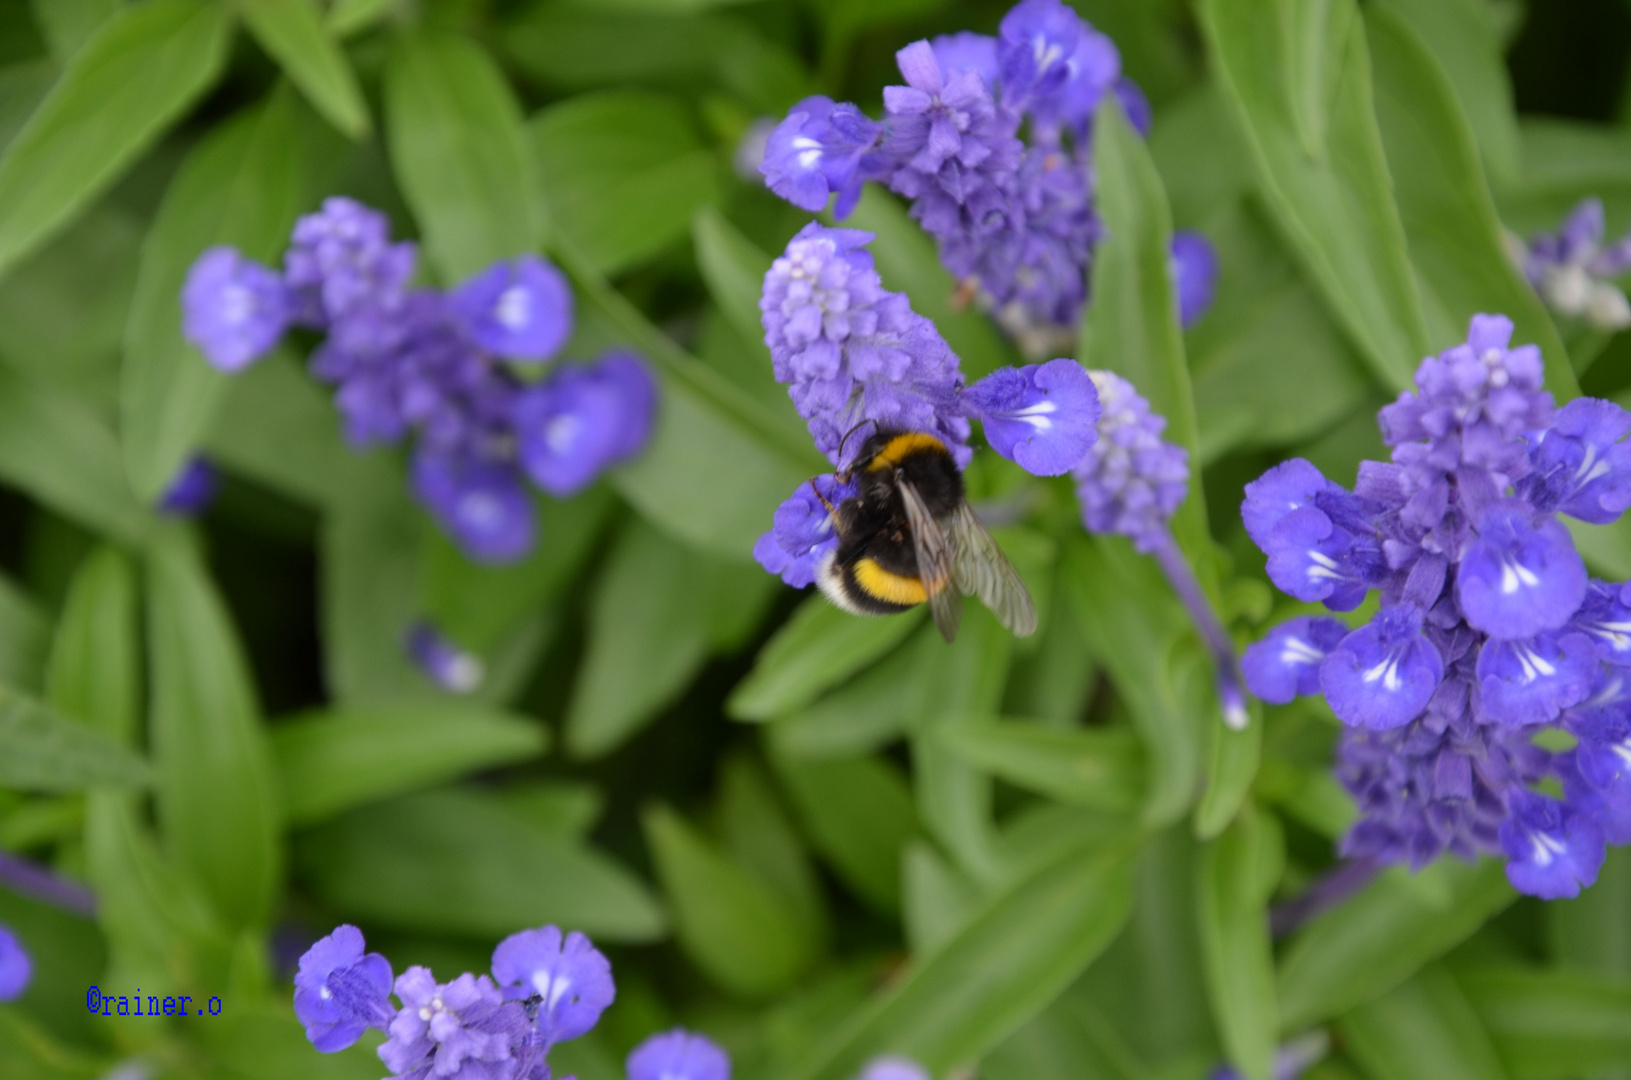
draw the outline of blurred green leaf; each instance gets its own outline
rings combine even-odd
[[[1506,1080],[1507,1074],[1484,1026],[1453,978],[1439,966],[1431,965],[1387,994],[1354,1010],[1339,1020],[1344,1047],[1375,1080]]]
[[[1522,171],[1514,183],[1497,185],[1495,193],[1503,222],[1522,235],[1537,230],[1556,231],[1565,215],[1583,198],[1596,197],[1603,199],[1610,223],[1623,222],[1631,207],[1631,144],[1618,127],[1565,118],[1534,115],[1521,118]]]
[[[496,793],[504,805],[514,814],[525,818],[546,831],[570,839],[583,839],[595,825],[605,808],[605,799],[600,790],[586,783],[567,781],[538,781],[509,785]]]
[[[453,704],[339,709],[281,720],[271,731],[271,746],[278,768],[286,818],[292,825],[306,825],[370,802],[443,783],[473,771],[535,758],[548,748],[548,731],[533,719]]]
[[[127,557],[115,548],[104,547],[85,559],[74,576],[52,644],[46,681],[48,698],[52,707],[125,746],[136,746],[141,728],[141,692],[137,586],[134,571]]]
[[[1516,177],[1519,169],[1520,144],[1511,81],[1490,5],[1476,0],[1385,0],[1379,7],[1406,23],[1441,66],[1468,121],[1487,171],[1496,182],[1506,182]]]
[[[876,750],[898,738],[906,731],[916,705],[917,689],[913,681],[922,651],[944,647],[936,628],[920,619],[916,632],[902,645],[807,706],[780,715],[766,732],[779,754],[808,758],[850,757]]]
[[[1631,1066],[1631,980],[1560,971],[1545,971],[1513,967],[1468,972],[1459,981],[1513,1080],[1558,1080],[1585,1075],[1594,1076]]]
[[[368,134],[372,126],[365,101],[344,52],[326,28],[316,0],[239,0],[238,6],[257,41],[274,58],[290,80],[328,121],[355,140]]]
[[[712,651],[712,621],[739,609],[761,610],[776,581],[756,565],[724,562],[697,554],[638,520],[623,531],[608,556],[590,608],[587,648],[566,713],[566,742],[574,757],[600,757],[621,745],[669,704],[690,682]]]
[[[0,685],[9,685],[29,692],[41,687],[50,629],[47,619],[33,600],[17,584],[0,574]]]
[[[905,848],[902,861],[903,892],[901,917],[907,945],[914,956],[925,957],[951,939],[979,908],[982,891],[978,885],[951,865],[929,841],[914,840]]]
[[[331,0],[324,26],[337,38],[344,38],[357,34],[383,20],[401,4],[402,0]]]
[[[1331,306],[1332,312],[1386,388],[1407,388],[1418,359],[1431,351],[1372,106],[1368,56],[1356,6],[1351,0],[1306,5],[1276,0],[1272,12],[1253,0],[1209,0],[1201,6],[1201,22],[1213,61],[1256,164],[1261,189],[1273,215]]]
[[[163,494],[208,430],[231,377],[209,364],[182,336],[181,290],[192,264],[205,249],[218,244],[234,245],[250,258],[276,263],[303,202],[303,154],[296,103],[286,90],[222,126],[191,153],[166,192],[165,200],[146,238],[126,332],[121,395],[121,416],[126,468],[138,497],[151,504]]]
[[[1595,973],[1631,979],[1631,848],[1611,847],[1595,884],[1574,899],[1549,902],[1545,910],[1553,960],[1561,965]]]
[[[976,1060],[1051,1002],[1109,942],[1127,919],[1133,898],[1127,846],[1087,854],[1073,847],[1014,880],[990,898],[979,914],[939,949],[913,965],[905,977],[875,998],[798,1072],[799,1080],[842,1080],[855,1074],[871,1057],[884,1052],[906,1055],[937,1075]]]
[[[1014,356],[986,314],[956,300],[959,285],[940,262],[934,243],[895,197],[880,190],[878,185],[868,185],[844,226],[867,230],[878,237],[869,247],[885,288],[906,293],[915,312],[930,319],[959,358],[964,377],[970,382],[1013,362]]]
[[[127,542],[138,542],[152,525],[152,518],[130,493],[116,438],[107,419],[91,403],[78,396],[0,365],[0,477],[77,523]]]
[[[543,110],[526,125],[536,167],[538,191],[550,229],[566,235],[601,274],[613,275],[647,260],[687,234],[697,209],[718,202],[719,166],[716,156],[699,141],[690,112],[675,98],[643,91],[619,90],[578,96]]]
[[[282,855],[275,773],[247,663],[226,607],[211,578],[193,536],[179,525],[157,532],[147,551],[148,627],[151,681],[151,736],[158,777],[157,802],[165,846],[197,878],[218,912],[233,928],[263,927],[272,917],[282,878]]]
[[[6,1080],[93,1080],[104,1075],[108,1063],[99,1057],[66,1046],[18,1008],[2,1008],[0,1012],[0,1056],[6,1063]]]
[[[1202,716],[1187,709],[1174,684],[1175,646],[1188,626],[1160,572],[1121,538],[1077,536],[1067,543],[1061,566],[1061,582],[1093,656],[1107,668],[1131,714],[1146,751],[1146,799],[1143,815],[1148,824],[1167,824],[1183,815],[1194,798],[1201,775]]]
[[[698,266],[716,304],[744,341],[757,344],[764,339],[759,305],[764,280],[773,260],[713,207],[705,205],[696,212],[691,225]],[[770,373],[767,349],[764,354],[764,372]]]
[[[1295,1032],[1379,997],[1476,931],[1486,920],[1516,899],[1499,862],[1487,859],[1473,866],[1451,861],[1436,862],[1412,878],[1400,867],[1386,872],[1345,903],[1320,916],[1296,934],[1281,957],[1278,976],[1282,1031]]]
[[[48,43],[52,53],[59,61],[67,61],[94,35],[97,29],[123,6],[125,0],[32,0],[31,6],[36,24]]]
[[[1245,802],[1257,774],[1260,761],[1264,719],[1262,709],[1249,700],[1250,717],[1244,730],[1236,731],[1222,724],[1211,725],[1209,734],[1210,752],[1204,795],[1196,809],[1194,823],[1197,836],[1203,840],[1215,837],[1227,827]]]
[[[339,1053],[314,1053],[301,1023],[285,1001],[246,1003],[223,1006],[221,1018],[196,1025],[198,1042],[209,1059],[209,1075],[228,1080],[284,1080],[297,1075],[308,1080],[376,1080],[381,1067],[373,1045],[381,1040],[371,1034],[358,1044]]]
[[[1280,827],[1272,815],[1248,809],[1221,835],[1202,850],[1198,874],[1197,910],[1202,946],[1202,959],[1212,1011],[1228,1060],[1247,1080],[1270,1080],[1279,1033],[1267,903],[1280,878],[1285,858]]]
[[[782,908],[794,918],[802,937],[812,941],[818,954],[827,941],[828,925],[820,882],[769,776],[754,758],[742,753],[725,759],[719,778],[716,814],[722,845],[731,858],[777,897]]]
[[[0,688],[0,786],[32,791],[59,792],[80,790],[93,786],[138,786],[148,784],[151,773],[142,758],[113,739],[13,690]]]
[[[1482,175],[1476,147],[1453,90],[1433,56],[1400,17],[1388,8],[1377,8],[1366,15],[1375,87],[1376,115],[1386,149],[1401,218],[1424,291],[1431,297],[1430,312],[1440,311],[1449,324],[1430,327],[1440,347],[1463,339],[1467,321],[1478,312],[1501,312],[1516,323],[1515,342],[1537,342],[1546,360],[1546,385],[1562,401],[1579,394],[1568,356],[1543,304],[1508,256],[1495,208]]]
[[[837,685],[898,645],[917,625],[923,612],[918,610],[887,618],[859,618],[840,611],[823,597],[815,594],[803,602],[795,614],[763,647],[752,671],[735,689],[725,705],[729,714],[738,719],[762,722],[810,705],[824,690]]]
[[[813,958],[817,942],[792,908],[773,890],[719,851],[711,842],[666,806],[653,806],[643,814],[644,831],[660,881],[673,909],[677,938],[687,954],[713,982],[732,993],[749,998],[764,998],[787,988]]]
[[[532,210],[533,172],[519,104],[502,73],[483,49],[452,33],[422,30],[405,33],[393,44],[385,75],[385,102],[389,150],[395,177],[423,232],[430,256],[445,283],[457,283],[499,260],[536,249],[540,232]]]
[[[1131,732],[1112,729],[1058,729],[1027,721],[970,720],[941,727],[936,736],[974,766],[1008,782],[1068,803],[1112,811],[1130,812],[1142,805],[1142,749]]]
[[[297,846],[298,860],[317,894],[336,910],[388,926],[480,938],[484,948],[521,927],[559,923],[611,941],[649,941],[664,935],[665,914],[645,886],[631,873],[602,854],[540,827],[530,816],[512,809],[499,796],[449,788],[364,807],[304,833]]]
[[[910,790],[897,767],[880,757],[868,756],[843,759],[807,760],[779,757],[773,762],[814,848],[853,892],[880,913],[894,916],[900,907],[901,854],[911,840],[922,833]]]
[[[88,205],[209,88],[221,70],[230,36],[231,16],[226,6],[194,0],[153,0],[128,6],[104,22],[65,67],[62,76],[0,159],[0,273],[4,272]]]

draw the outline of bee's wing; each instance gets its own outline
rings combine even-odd
[[[942,635],[948,642],[954,640],[961,617],[962,601],[955,584],[955,551],[944,531],[929,512],[921,497],[910,483],[900,477],[898,484],[911,533],[920,578],[928,595],[928,603],[935,622]]]
[[[967,502],[962,502],[947,520],[955,554],[954,569],[956,585],[965,594],[976,595],[1011,632],[1020,637],[1030,636],[1037,628],[1037,618],[1032,600],[1022,580]]]

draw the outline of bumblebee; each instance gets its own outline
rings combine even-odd
[[[817,568],[817,585],[838,608],[859,616],[899,613],[926,602],[943,637],[952,642],[961,619],[962,595],[976,595],[1013,634],[1024,637],[1036,631],[1035,607],[1023,582],[967,502],[962,476],[949,449],[941,439],[926,433],[879,429],[864,442],[852,466],[838,472],[840,483],[858,480],[859,492],[835,506],[823,498],[840,541]]]

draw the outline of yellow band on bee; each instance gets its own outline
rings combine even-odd
[[[903,461],[914,453],[925,451],[939,451],[943,454],[946,450],[944,443],[933,435],[919,432],[911,432],[894,436],[868,463],[865,471],[874,472],[897,467]]]
[[[866,594],[887,603],[907,606],[925,603],[928,595],[924,585],[919,579],[898,575],[886,570],[872,558],[861,558],[854,565],[854,575],[856,583]]]

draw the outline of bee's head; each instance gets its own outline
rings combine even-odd
[[[849,484],[852,475],[854,462],[846,462],[844,456],[845,448],[851,436],[863,427],[870,424],[876,426],[876,422],[869,419],[863,419],[849,429],[842,438],[839,445],[837,455],[837,467],[835,476],[840,484]]]

